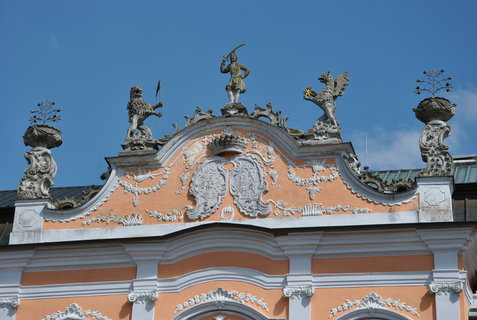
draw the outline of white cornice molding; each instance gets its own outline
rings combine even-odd
[[[475,233],[474,228],[468,228],[428,229],[418,229],[417,232],[426,244],[430,250],[455,250],[459,253],[463,253],[468,247],[468,245],[472,240]]]
[[[173,224],[145,225],[107,228],[108,233],[102,228],[70,229],[46,230],[35,232],[30,232],[32,236],[24,237],[20,236],[25,233],[12,233],[11,238],[11,244],[27,244],[36,243],[40,237],[43,243],[55,243],[69,241],[78,241],[96,239],[122,239],[136,237],[139,235],[142,237],[157,237],[169,235],[181,231],[189,231],[194,228],[210,225],[216,225],[218,221],[203,221],[199,222],[179,223]],[[270,230],[274,230],[286,228],[299,230],[303,228],[338,226],[358,226],[383,225],[401,223],[418,223],[418,215],[417,211],[407,211],[405,212],[379,213],[361,214],[347,214],[331,215],[313,216],[260,219],[246,219],[229,222],[221,222],[222,225],[239,226],[243,226],[256,227]]]
[[[291,233],[285,236],[279,236],[275,238],[277,242],[287,256],[292,255],[311,255],[315,253],[325,232],[309,232],[307,233],[299,232],[296,233]]]
[[[42,299],[59,298],[74,297],[93,296],[116,295],[128,295],[132,290],[132,281],[109,281],[107,282],[81,283],[58,284],[31,286],[24,286],[21,288],[20,295],[21,299]]]
[[[348,273],[326,274],[313,274],[313,287],[318,288],[335,288],[358,287],[381,287],[404,286],[427,286],[430,284],[432,277],[432,271],[415,271],[411,272],[383,272],[361,273]]]
[[[0,251],[0,272],[2,272],[2,269],[19,269],[26,267],[30,262],[32,258],[36,252],[35,250],[23,250],[19,250],[11,251],[10,250]]]
[[[190,287],[213,281],[234,281],[248,283],[268,290],[281,289],[286,276],[284,275],[269,275],[256,270],[233,267],[218,267],[208,269],[198,270],[182,275],[178,277],[161,279],[158,280],[158,292],[179,292]]]
[[[109,243],[111,244],[75,244],[70,246],[64,245],[45,246],[41,245],[36,247],[35,253],[24,271],[29,272],[88,269],[107,268],[135,267],[135,265],[131,258],[126,252],[122,244]]]

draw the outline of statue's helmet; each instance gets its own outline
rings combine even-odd
[[[132,86],[130,90],[130,100],[139,99],[137,98],[142,98],[142,88],[137,86]]]

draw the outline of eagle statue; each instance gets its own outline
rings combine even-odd
[[[325,86],[319,94],[313,91],[311,87],[307,87],[304,91],[304,99],[313,102],[319,106],[324,112],[324,114],[317,121],[328,122],[333,126],[339,127],[339,125],[334,114],[336,107],[335,100],[336,102],[337,97],[342,96],[345,89],[347,85],[349,78],[349,73],[345,72],[341,74],[335,79],[330,73],[331,72],[326,72],[318,78],[319,81],[325,84]]]

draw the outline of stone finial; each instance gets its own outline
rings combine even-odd
[[[130,88],[130,100],[127,106],[129,123],[130,123],[125,140],[122,145],[124,152],[155,152],[158,148],[158,144],[153,138],[152,131],[148,127],[144,125],[144,121],[150,116],[153,115],[159,117],[163,115],[154,111],[163,106],[162,102],[152,105],[144,101],[142,97],[142,89],[136,85]]]
[[[417,94],[428,93],[432,95],[419,103],[418,107],[413,109],[417,118],[425,124],[425,126],[421,134],[419,142],[422,157],[423,161],[427,163],[427,167],[419,174],[422,176],[448,176],[453,174],[453,159],[451,155],[448,151],[448,147],[443,144],[443,140],[450,135],[450,127],[444,122],[449,120],[454,116],[456,105],[447,99],[442,97],[436,97],[435,94],[444,90],[449,93],[453,85],[448,81],[452,78],[443,76],[444,70],[436,71],[433,70],[429,71],[424,71],[425,79],[416,81],[422,85],[416,87],[414,91]]]
[[[28,127],[23,137],[25,146],[31,146],[32,150],[28,151],[24,155],[30,167],[24,170],[25,174],[20,181],[17,192],[18,199],[46,199],[50,197],[49,190],[53,183],[53,179],[56,175],[57,167],[56,163],[52,157],[50,149],[60,146],[62,143],[61,131],[55,127],[45,124],[48,122],[58,122],[60,119],[59,113],[61,109],[54,109],[55,102],[46,100],[37,105],[38,109],[30,111],[34,114],[30,119],[32,125]]]

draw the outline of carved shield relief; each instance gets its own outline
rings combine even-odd
[[[262,195],[267,189],[267,185],[263,168],[257,160],[251,156],[247,155],[242,155],[233,159],[234,169],[231,170],[230,175],[230,191],[234,198],[235,203],[243,214],[251,217],[266,216],[270,213],[271,209],[269,204],[262,201]]]
[[[227,191],[227,171],[222,167],[226,160],[222,158],[211,158],[200,164],[193,177],[189,193],[195,197],[196,201],[196,208],[188,206],[186,214],[189,219],[194,220],[207,218],[219,208],[224,198]]]

